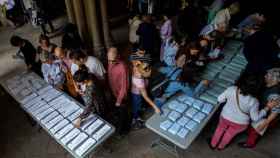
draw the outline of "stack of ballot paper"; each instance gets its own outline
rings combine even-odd
[[[185,111],[188,107],[186,104],[180,103],[178,104],[177,105],[175,111],[179,112],[180,113],[184,113]]]
[[[95,144],[96,144],[96,141],[94,139],[90,138],[88,139],[79,147],[77,149],[75,152],[78,156],[81,156],[85,154],[90,148],[91,147]]]
[[[181,114],[175,111],[172,111],[168,116],[169,119],[175,122],[181,115]]]
[[[192,107],[188,109],[185,114],[187,114],[185,115],[191,118],[198,112],[198,110]]]
[[[213,109],[214,108],[213,105],[207,103],[206,105],[205,103],[202,109],[202,113],[203,112],[207,114],[211,114],[210,113]]]
[[[190,122],[190,118],[184,116],[182,117],[179,119],[178,119],[177,123],[182,126],[185,126],[188,122],[189,120]]]
[[[198,125],[198,123],[194,122],[196,121],[190,120],[185,126],[185,127],[193,132],[194,132]]]
[[[65,145],[75,138],[75,137],[81,133],[79,129],[75,128],[73,128],[75,129],[70,132],[65,136],[61,139],[61,142]]]
[[[190,106],[192,105],[195,100],[196,99],[194,99],[190,97],[186,96],[186,101],[185,99],[184,103]]]
[[[107,125],[105,125],[96,132],[94,133],[92,137],[96,140],[98,141],[110,131],[111,127],[110,126],[106,124]]]
[[[69,149],[74,150],[76,148],[84,141],[88,138],[87,134],[81,132],[81,133],[68,144]]]
[[[50,129],[52,130],[50,130],[52,134],[54,134],[64,127],[70,123],[68,120],[65,119],[63,120],[56,125],[52,128]]]
[[[196,100],[194,101],[192,106],[197,109],[200,110],[203,106],[204,103],[203,102],[199,100]]]
[[[173,100],[167,103],[169,108],[173,110],[175,110],[177,107],[179,103],[177,100]]]
[[[181,126],[179,124],[175,123],[167,130],[171,133],[171,134],[176,135],[181,128]]]
[[[185,128],[181,128],[179,132],[177,134],[178,136],[184,139],[185,137],[186,139],[186,137],[190,131],[189,130]]]
[[[173,123],[169,120],[166,120],[160,123],[160,128],[166,131],[167,130],[171,127]]]
[[[74,129],[74,125],[73,124],[69,124],[63,128],[56,133],[55,136],[57,139],[60,139],[68,133],[73,129]]]
[[[87,134],[92,135],[95,131],[101,127],[101,124],[102,126],[104,122],[102,120],[98,119],[96,120],[87,128],[85,130]]]
[[[201,123],[203,119],[207,118],[206,117],[206,114],[202,113],[203,112],[198,112],[193,118],[193,120],[198,121],[196,122]]]

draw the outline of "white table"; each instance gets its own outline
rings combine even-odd
[[[78,158],[90,157],[90,156],[96,149],[99,146],[114,133],[115,129],[111,124],[94,114],[90,115],[84,122],[80,128],[75,128],[73,124],[75,120],[83,110],[83,107],[75,100],[64,93],[55,89],[47,84],[47,83],[33,72],[29,72],[15,71],[0,80],[1,84],[4,88],[20,105],[47,133],[69,152],[73,157]]]

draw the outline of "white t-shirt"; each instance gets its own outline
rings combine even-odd
[[[245,96],[241,94],[239,94],[239,105],[243,112],[248,113],[246,114],[242,113],[239,109],[237,103],[236,96],[236,92],[237,86],[233,86],[228,88],[218,97],[218,102],[223,102],[227,101],[223,108],[221,115],[224,118],[235,123],[244,125],[248,125],[250,120],[256,121],[261,119],[266,115],[266,111],[264,110],[259,111],[259,103],[257,99],[251,96]]]
[[[103,65],[100,60],[99,61],[96,57],[90,56],[88,56],[86,63],[85,61],[85,65],[89,70],[89,72],[95,75],[98,79],[103,80],[105,76],[106,71]],[[80,70],[79,69],[79,66],[75,64],[72,64],[71,67],[71,73],[74,75],[76,71]]]

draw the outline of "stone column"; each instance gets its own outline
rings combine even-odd
[[[89,39],[87,26],[85,13],[84,10],[84,1],[82,0],[73,0],[73,6],[75,14],[76,24],[78,28],[79,33],[82,39],[87,43],[88,39]]]
[[[84,0],[86,7],[86,13],[88,20],[88,24],[93,44],[93,48],[94,52],[97,57],[102,58],[104,50],[104,43],[102,39],[100,27],[100,23],[97,16],[97,5],[96,0]]]
[[[108,48],[114,45],[111,33],[109,29],[108,17],[107,12],[107,0],[99,0],[100,4],[101,18],[102,21],[103,35],[106,47]]]
[[[76,23],[75,14],[73,6],[73,0],[65,0],[66,7],[67,11],[68,19],[69,22],[75,24]]]

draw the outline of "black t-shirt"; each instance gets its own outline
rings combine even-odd
[[[36,49],[34,47],[29,41],[25,40],[24,41],[24,46],[20,47],[20,51],[23,53],[24,57],[24,58],[26,65],[32,65],[32,67],[35,66],[36,62],[35,59],[36,61]]]

